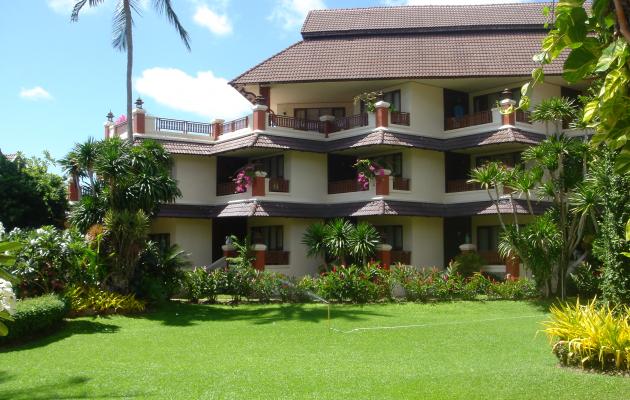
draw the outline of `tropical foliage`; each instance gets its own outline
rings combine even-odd
[[[312,257],[329,255],[336,265],[345,265],[348,261],[348,256],[354,258],[357,262],[365,264],[370,256],[374,254],[376,247],[380,240],[380,236],[375,227],[367,222],[360,222],[355,226],[347,220],[341,218],[337,218],[325,224],[320,223],[316,223],[309,226],[303,236],[302,241],[309,249],[307,254]]]
[[[611,148],[619,151],[617,157],[617,167],[622,170],[630,170],[630,142],[628,138],[630,131],[630,110],[628,106],[628,88],[630,84],[630,65],[627,61],[630,54],[630,30],[627,0],[596,0],[590,3],[583,0],[559,0],[553,10],[546,6],[545,11],[553,20],[547,37],[543,40],[541,52],[533,58],[542,65],[533,71],[531,82],[523,87],[520,108],[528,109],[529,93],[534,86],[544,80],[543,66],[552,62],[567,51],[569,52],[563,68],[563,78],[570,83],[577,83],[583,81],[593,81],[592,96],[584,108],[581,123],[596,130],[593,143],[605,142]]]
[[[600,305],[594,299],[584,305],[580,304],[579,300],[574,304],[568,303],[550,307],[551,318],[544,323],[544,330],[553,346],[553,351],[563,365],[579,366],[585,368],[624,370],[630,370],[630,309],[626,306],[611,307],[607,304]]]
[[[50,330],[61,323],[66,315],[68,310],[68,305],[59,295],[53,294],[48,294],[41,296],[20,300],[16,302],[11,320],[6,322],[8,330],[4,335],[0,335],[0,343],[17,340],[23,340],[30,337]]]
[[[143,301],[136,299],[134,294],[123,295],[118,293],[103,290],[93,287],[71,287],[63,294],[69,303],[70,309],[74,315],[108,314],[117,313],[125,314],[126,313],[132,313],[144,311],[146,305]]]
[[[15,227],[30,228],[45,225],[51,225],[62,226],[67,208],[66,189],[62,178],[49,172],[49,168],[53,162],[46,153],[46,158],[26,158],[19,153],[12,162],[0,152],[0,185],[3,197],[0,203],[0,219],[10,231]]]
[[[171,176],[172,159],[159,143],[148,140],[136,145],[116,138],[96,142],[92,141],[77,145],[62,161],[66,172],[77,181],[82,183],[82,194],[79,201],[73,206],[69,219],[72,225],[82,232],[86,232],[95,226],[103,226],[103,251],[112,255],[108,261],[111,267],[107,283],[114,289],[123,293],[127,292],[148,233],[149,219],[161,203],[171,202],[180,195],[176,182]]]

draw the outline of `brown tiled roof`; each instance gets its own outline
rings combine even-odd
[[[323,35],[364,34],[378,32],[422,32],[443,30],[454,31],[464,29],[484,30],[505,27],[515,28],[531,26],[541,28],[546,21],[541,11],[546,3],[497,4],[493,5],[445,5],[359,8],[349,9],[314,10],[310,12],[305,21],[302,30],[303,37],[315,37]]]
[[[529,76],[536,65],[531,57],[540,51],[542,39],[546,36],[544,31],[458,32],[449,34],[437,33],[417,35],[390,35],[312,39],[301,41],[258,65],[233,80],[231,84],[242,84],[266,82],[298,82],[414,78],[498,77],[503,76]],[[562,70],[562,60],[545,67],[546,74],[560,74]]]
[[[382,145],[416,148],[439,151],[449,151],[495,144],[508,143],[536,144],[543,140],[546,136],[514,128],[506,129],[446,139],[440,139],[417,135],[406,134],[385,130],[379,130],[360,135],[335,140],[323,141],[255,133],[229,140],[214,142],[188,142],[179,140],[157,139],[171,154],[204,155],[211,156],[246,148],[263,148],[326,153],[354,148]],[[136,141],[144,139],[136,137]]]
[[[381,199],[368,201],[332,204],[321,204],[249,200],[214,206],[205,206],[176,204],[162,205],[158,213],[158,217],[199,218],[256,217],[328,218],[333,217],[351,217],[389,215],[398,216],[453,217],[459,216],[490,215],[496,214],[496,209],[493,203],[489,201],[449,204],[414,202]],[[512,214],[512,205],[507,198],[501,202],[500,207],[501,213]],[[522,200],[515,200],[515,206],[519,214],[528,214],[526,203]],[[533,204],[534,212],[539,215],[549,207],[548,203],[539,202]]]

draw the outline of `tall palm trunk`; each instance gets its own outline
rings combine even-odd
[[[131,9],[129,0],[124,0],[125,24],[126,34],[127,56],[126,87],[127,101],[127,131],[128,140],[133,144],[133,133],[132,129],[133,125],[132,120],[132,81],[133,59],[132,23]]]

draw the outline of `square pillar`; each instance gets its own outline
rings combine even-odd
[[[390,179],[391,171],[386,169],[382,170],[382,174],[377,170],[375,178],[376,184],[376,195],[385,196],[390,194]]]
[[[214,140],[218,140],[220,136],[223,132],[223,123],[226,122],[222,119],[215,119],[211,122],[212,126],[212,136]]]
[[[252,181],[252,197],[264,197],[266,194],[266,179],[267,173],[263,171],[256,171],[254,177]]]
[[[255,244],[251,247],[254,253],[254,263],[253,267],[258,270],[263,271],[265,268],[265,259],[267,246],[263,244]]]
[[[514,126],[516,122],[516,111],[513,107],[516,105],[516,101],[512,100],[512,92],[508,89],[506,89],[502,92],[503,98],[500,102],[501,112],[501,119],[502,125],[510,125]]]
[[[390,103],[383,101],[379,101],[374,104],[375,109],[376,121],[376,127],[378,128],[380,127],[387,128],[389,123],[389,111]]]
[[[140,108],[135,108],[132,113],[132,128],[134,134],[143,134],[146,132],[145,127],[145,110]]]
[[[235,247],[231,244],[225,244],[221,246],[223,251],[223,256],[227,258],[233,257],[237,256],[236,255]]]
[[[378,260],[380,260],[380,264],[383,269],[389,270],[391,263],[391,254],[392,246],[388,244],[378,244],[376,247],[376,255]]]
[[[267,117],[267,113],[268,107],[263,104],[257,104],[252,107],[253,113],[253,131],[262,131],[266,130]]]
[[[335,117],[332,115],[324,115],[319,117],[320,122],[322,122],[323,130],[324,135],[325,133],[325,137],[328,137],[329,134],[333,132],[334,128],[333,121],[334,123]]]
[[[505,262],[506,264],[506,275],[510,275],[511,278],[518,278],[520,274],[520,261],[518,257],[514,256],[512,257],[506,258]]]

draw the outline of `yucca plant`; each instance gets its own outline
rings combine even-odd
[[[630,307],[624,306],[611,307],[609,304],[599,305],[595,298],[583,306],[578,299],[574,305],[567,303],[550,307],[551,319],[543,322],[544,330],[553,346],[553,351],[564,365],[577,365],[584,368],[588,367],[605,369],[630,370]]]
[[[361,261],[363,266],[367,264],[367,258],[373,254],[380,239],[380,235],[376,229],[372,224],[365,222],[359,222],[351,232],[350,236],[348,239],[349,249],[352,256]]]

